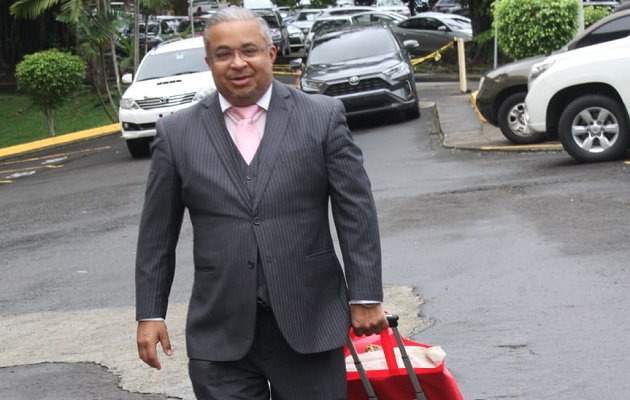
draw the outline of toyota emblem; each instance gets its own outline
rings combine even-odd
[[[350,85],[354,86],[358,84],[360,80],[358,76],[354,76],[350,78],[349,79],[348,81]]]
[[[160,97],[159,99],[162,104],[169,103],[170,99],[170,97],[168,96],[163,96],[165,97]]]

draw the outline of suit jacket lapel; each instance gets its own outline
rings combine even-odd
[[[217,91],[203,100],[203,104],[206,108],[206,112],[203,112],[201,116],[203,126],[217,152],[217,154],[231,180],[232,180],[237,191],[247,205],[251,207],[251,199],[246,187],[242,180],[238,157],[235,157],[234,144],[226,127],[224,117],[220,105]]]
[[[264,135],[257,155],[258,161],[258,175],[254,193],[253,210],[257,208],[261,200],[270,177],[281,151],[281,144],[287,132],[293,105],[288,100],[291,96],[285,85],[279,82],[273,81],[272,93],[270,105],[267,114]]]

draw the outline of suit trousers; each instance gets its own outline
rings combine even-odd
[[[279,329],[272,311],[258,306],[255,337],[251,348],[245,358],[237,361],[219,362],[189,359],[189,372],[195,395],[200,400],[269,400],[271,395],[272,400],[346,400],[346,372],[343,348],[336,349],[322,353],[306,354],[297,353],[289,346]]]

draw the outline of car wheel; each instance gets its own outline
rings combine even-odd
[[[627,150],[630,143],[630,135],[627,112],[619,102],[603,95],[589,95],[577,99],[570,103],[561,114],[558,126],[558,134],[563,147],[572,157],[581,162],[597,162],[608,161],[618,159]]]
[[[138,139],[130,139],[126,140],[127,147],[132,157],[137,158],[142,158],[150,156],[150,148],[151,138],[140,138]]]
[[[546,136],[544,132],[534,132],[527,127],[524,117],[524,101],[526,96],[526,92],[519,92],[511,95],[504,100],[499,109],[498,114],[498,121],[499,127],[503,135],[511,142],[515,144],[532,144],[542,142],[546,140]]]
[[[407,120],[409,120],[418,119],[420,116],[420,111],[417,104],[413,107],[405,111],[405,116]]]

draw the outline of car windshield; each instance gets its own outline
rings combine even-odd
[[[297,14],[295,21],[314,21],[321,12],[322,11],[310,12],[306,12],[302,11]]]
[[[324,36],[315,42],[309,54],[308,64],[316,65],[329,64],[336,64],[351,60],[357,60],[375,57],[378,57],[398,51],[397,43],[394,37],[385,30],[359,30],[339,35]]]
[[[446,18],[442,19],[442,22],[447,25],[450,29],[455,30],[470,29],[471,27],[470,21],[465,19],[466,18],[460,18],[454,17],[452,18]]]
[[[266,14],[268,15],[261,15],[262,18],[266,21],[269,28],[276,29],[280,27],[278,20],[276,17],[277,16]]]
[[[205,61],[205,52],[203,46],[198,48],[188,49],[175,52],[162,53],[149,56],[144,60],[142,65],[138,72],[137,81],[161,78],[161,77],[208,71],[208,67]]]
[[[397,6],[403,6],[403,4],[401,0],[377,0],[376,5],[378,7]]]
[[[350,20],[346,19],[334,19],[330,20],[319,20],[315,22],[312,28],[313,35],[314,34],[327,30],[351,25]]]

